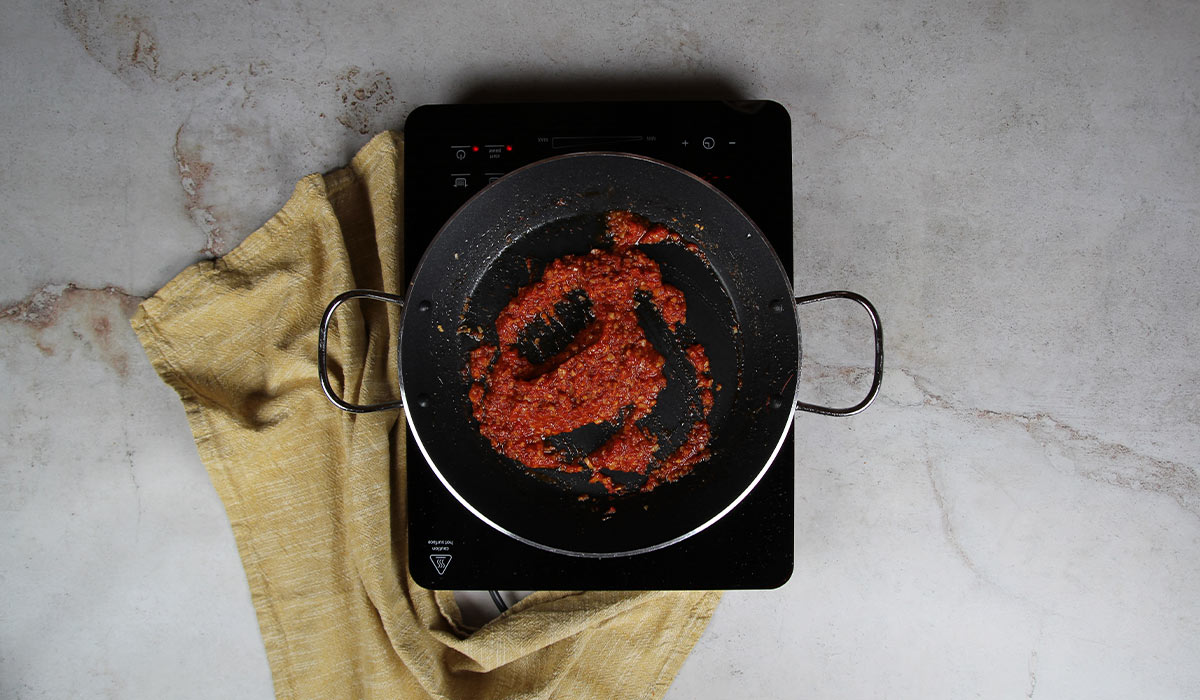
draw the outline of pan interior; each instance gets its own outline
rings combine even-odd
[[[651,303],[638,306],[639,325],[657,352],[664,357],[666,385],[658,396],[653,411],[637,424],[654,437],[663,456],[685,443],[694,423],[700,418],[695,410],[700,400],[694,372],[683,350],[698,342],[708,355],[713,383],[713,405],[706,418],[714,439],[731,405],[740,375],[740,346],[736,341],[734,308],[722,283],[703,258],[676,241],[637,246],[659,265],[664,281],[682,291],[687,301],[686,322],[672,332]],[[471,351],[480,345],[499,346],[495,319],[521,288],[539,280],[546,265],[565,255],[583,255],[594,249],[610,248],[604,212],[589,212],[547,222],[516,239],[487,268],[469,295],[461,327],[467,331],[458,334],[463,367]],[[565,322],[530,323],[526,332],[539,342],[517,343],[520,353],[535,363],[544,362],[584,331],[590,322],[588,301],[583,294],[556,304],[556,316]],[[597,499],[609,508],[611,497],[603,484],[591,479],[591,469],[571,472],[554,469],[529,469],[512,460],[501,460],[503,469],[531,477],[550,488]],[[622,423],[607,421],[548,437],[547,442],[567,459],[577,464],[619,430]],[[646,482],[646,474],[603,470],[603,474],[625,489],[625,495],[638,491]],[[678,483],[659,484],[658,489],[676,488]]]

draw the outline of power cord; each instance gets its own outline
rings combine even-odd
[[[508,606],[500,595],[499,591],[495,590],[489,590],[488,593],[498,609],[500,613],[507,612]]]

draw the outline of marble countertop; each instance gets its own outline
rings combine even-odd
[[[181,405],[150,368],[126,321],[133,308],[189,263],[228,251],[283,204],[297,178],[339,166],[376,131],[399,127],[415,106],[481,96],[743,96],[777,100],[792,114],[797,293],[852,288],[876,301],[886,326],[888,367],[881,395],[871,410],[852,418],[797,417],[795,575],[780,590],[728,593],[667,698],[1194,698],[1200,696],[1200,364],[1193,355],[1200,336],[1200,4],[1178,0],[1037,3],[1023,0],[773,3],[612,2],[573,6],[529,0],[498,3],[283,2],[12,0],[0,29],[0,203],[0,394],[0,695],[7,697],[271,698],[270,675],[228,521],[195,451]],[[805,307],[805,392],[833,401],[858,394],[868,380],[861,321],[853,312]]]

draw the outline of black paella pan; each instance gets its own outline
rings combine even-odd
[[[404,406],[410,431],[442,483],[470,512],[499,531],[535,547],[573,556],[614,557],[651,551],[685,539],[717,521],[739,503],[769,468],[798,409],[834,416],[857,414],[874,400],[882,379],[882,333],[877,313],[868,300],[848,291],[796,297],[777,255],[754,223],[720,191],[684,170],[646,157],[614,153],[584,153],[554,157],[514,171],[474,196],[443,227],[424,254],[405,297],[354,289],[336,297],[326,310],[319,336],[320,378],[327,397],[340,408],[356,413]],[[635,474],[626,494],[613,496],[583,475],[527,469],[498,453],[480,433],[468,397],[467,355],[493,335],[495,318],[519,288],[536,278],[542,266],[565,254],[583,254],[604,244],[604,214],[625,209],[674,230],[692,247],[669,242],[639,247],[660,264],[664,281],[684,291],[687,301],[686,332],[708,352],[716,388],[709,420],[711,456],[683,478],[645,493],[638,491]],[[866,398],[850,408],[831,408],[799,402],[795,391],[801,356],[798,305],[833,298],[848,298],[867,309],[874,329],[875,374]],[[328,377],[325,341],[329,323],[340,303],[353,298],[376,299],[404,305],[399,340],[400,401],[362,407],[338,398]],[[678,432],[687,418],[673,408],[680,390],[669,381],[655,410],[660,440]],[[671,337],[650,318],[642,324],[647,335],[671,365]],[[588,435],[566,436],[587,443]]]

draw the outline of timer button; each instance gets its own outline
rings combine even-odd
[[[705,136],[702,141],[702,145],[705,150],[711,150],[715,147],[716,143],[714,138],[710,136]]]

